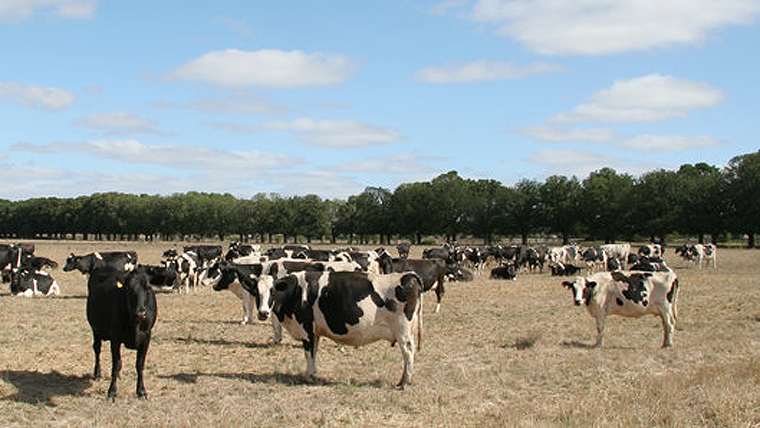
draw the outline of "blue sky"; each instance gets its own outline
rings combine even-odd
[[[553,174],[583,177],[604,166],[634,175],[702,161],[722,167],[734,156],[760,149],[760,0],[611,0],[285,1],[275,2],[229,1],[218,2],[57,0],[0,0],[0,198],[15,200],[50,196],[69,197],[107,191],[166,195],[186,191],[227,192],[242,198],[261,192],[341,198],[360,193],[367,185],[393,189],[401,183],[426,180],[455,169],[462,177],[496,179],[508,186],[523,178],[542,180]]]

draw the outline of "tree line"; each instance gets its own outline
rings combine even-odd
[[[746,235],[749,248],[755,247],[755,236],[760,230],[760,155],[760,151],[734,157],[726,167],[720,168],[705,163],[685,164],[676,171],[658,169],[636,177],[605,168],[592,172],[584,179],[555,175],[541,181],[524,179],[509,187],[490,179],[465,179],[452,170],[427,182],[403,183],[394,190],[371,186],[345,200],[323,199],[316,195],[284,197],[274,193],[260,193],[249,199],[240,199],[228,194],[189,192],[167,196],[140,194],[100,193],[72,198],[35,198],[19,201],[0,200],[0,236],[9,239],[47,238],[52,239],[197,239],[236,236],[245,241],[274,242],[278,240],[347,240],[351,243],[366,243],[370,237],[388,245],[394,239],[407,239],[420,244],[425,236],[439,236],[454,240],[466,236],[482,239],[486,245],[504,237],[519,237],[524,244],[530,236],[556,236],[564,242],[577,238],[606,241],[648,239],[654,242],[664,242],[667,236],[674,233],[696,237],[702,243],[707,235],[714,243],[732,234]]]

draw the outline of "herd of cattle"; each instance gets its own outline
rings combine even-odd
[[[283,325],[294,339],[302,342],[307,360],[307,379],[316,373],[316,355],[320,338],[327,337],[342,345],[359,346],[380,340],[399,344],[405,368],[397,386],[402,388],[411,381],[415,349],[420,350],[422,339],[422,302],[425,291],[434,290],[437,298],[435,312],[439,311],[446,281],[467,281],[489,269],[491,279],[515,279],[519,272],[542,272],[546,264],[555,276],[576,276],[586,269],[589,274],[561,284],[572,291],[575,305],[585,305],[598,324],[596,346],[602,345],[606,316],[615,314],[630,317],[652,314],[661,317],[664,331],[663,347],[670,346],[677,317],[678,278],[662,259],[663,249],[659,244],[646,245],[633,252],[630,244],[612,244],[582,249],[574,245],[550,248],[515,246],[463,247],[453,244],[424,250],[422,259],[409,259],[409,244],[398,245],[395,259],[385,248],[365,252],[355,248],[319,250],[303,245],[288,245],[263,251],[260,246],[232,242],[224,255],[220,245],[197,245],[164,251],[161,265],[139,265],[136,251],[96,252],[84,255],[70,254],[63,268],[64,272],[78,270],[88,278],[87,318],[92,330],[95,359],[94,378],[101,375],[99,359],[102,340],[111,341],[112,369],[108,398],[116,397],[116,381],[121,367],[120,344],[137,351],[137,396],[146,397],[142,374],[152,329],[158,315],[154,289],[188,292],[203,284],[218,291],[228,289],[242,300],[244,324],[252,321],[254,306],[259,320],[272,319],[274,344],[281,340]],[[32,244],[0,244],[0,264],[3,281],[10,283],[11,295],[59,295],[60,287],[48,272],[58,267],[56,261],[35,255]],[[696,244],[677,247],[674,252],[701,267],[704,261],[716,266],[716,246]]]

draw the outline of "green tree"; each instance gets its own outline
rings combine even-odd
[[[562,238],[563,244],[568,244],[570,236],[578,231],[581,220],[581,196],[582,188],[579,180],[575,177],[569,178],[562,176],[555,175],[547,178],[540,188],[540,194],[543,222],[548,232],[559,234]]]
[[[583,182],[582,200],[583,224],[587,233],[594,237],[601,237],[608,243],[613,242],[622,235],[629,236],[633,234],[630,218],[630,203],[634,180],[629,174],[619,174],[611,168],[604,168],[590,174]]]
[[[760,232],[760,205],[757,201],[760,194],[760,151],[738,156],[731,159],[726,169],[726,175],[728,182],[728,193],[731,204],[731,225],[733,230],[748,235],[748,248],[754,248],[756,244],[754,235]]]

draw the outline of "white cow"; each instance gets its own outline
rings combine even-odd
[[[709,263],[712,259],[713,267],[717,269],[717,249],[715,245],[711,244],[704,245],[700,244],[696,244],[689,247],[689,252],[701,270],[702,264],[703,259],[706,260],[706,266],[709,266]]]
[[[601,250],[606,254],[608,260],[613,258],[619,261],[624,270],[625,269],[631,249],[631,245],[628,243],[624,243],[622,244],[606,244],[600,246]]]
[[[638,317],[648,314],[660,316],[664,332],[662,347],[672,346],[672,339],[677,317],[678,278],[674,272],[600,272],[588,277],[577,277],[574,282],[562,282],[564,286],[573,292],[574,301],[577,306],[585,305],[590,315],[596,319],[598,333],[595,347],[601,346],[607,315],[617,315],[628,317]]]

